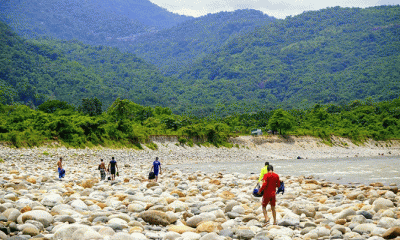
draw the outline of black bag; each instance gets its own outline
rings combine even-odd
[[[150,172],[148,178],[150,180],[155,179],[155,173],[154,172]]]

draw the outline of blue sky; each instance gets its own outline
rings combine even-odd
[[[197,17],[210,13],[214,13],[222,11],[234,11],[234,10],[247,8],[259,10],[271,16],[278,18],[284,18],[290,15],[294,16],[305,11],[317,10],[329,7],[341,6],[342,7],[360,7],[362,8],[381,5],[392,5],[399,4],[400,0],[382,0],[378,1],[370,0],[331,0],[327,1],[315,0],[249,0],[244,1],[240,0],[149,0],[152,2],[175,13]]]

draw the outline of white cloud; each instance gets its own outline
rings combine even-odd
[[[399,0],[333,0],[329,1],[311,0],[246,0],[245,2],[242,0],[149,0],[152,2],[172,12],[182,14],[197,17],[210,13],[214,13],[222,11],[234,11],[234,10],[247,8],[259,10],[271,16],[279,18],[285,18],[286,16],[299,14],[305,11],[317,10],[329,7],[339,6],[344,7],[359,7],[363,8],[372,6],[385,5],[392,5],[399,4]]]

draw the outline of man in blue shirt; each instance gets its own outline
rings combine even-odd
[[[113,156],[112,159],[109,164],[107,170],[108,168],[108,170],[111,174],[111,179],[112,181],[115,180],[115,175],[117,171],[118,173],[118,168],[116,160],[115,160]]]
[[[154,162],[153,163],[153,167],[152,165],[151,172],[154,169],[155,180],[157,183],[158,177],[159,172],[161,174],[162,174],[161,169],[161,162],[160,164],[159,159],[157,156]]]

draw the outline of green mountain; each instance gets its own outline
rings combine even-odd
[[[93,0],[93,2],[97,4],[109,12],[112,12],[118,15],[122,15],[126,16],[131,19],[137,20],[147,26],[151,26],[157,29],[171,28],[179,23],[189,20],[193,19],[193,17],[176,14],[169,11],[156,5],[148,0],[115,0],[111,1],[107,0]]]
[[[221,49],[200,60],[180,73],[179,78],[186,82],[193,99],[198,99],[197,105],[200,105],[213,98],[222,103],[245,102],[266,108],[280,105],[287,108],[311,106],[316,103],[330,103],[347,102],[357,99],[365,99],[369,97],[379,101],[397,98],[400,94],[400,5],[375,7],[365,9],[336,7],[318,11],[306,12],[297,16],[271,22],[245,35],[233,39]]]
[[[148,64],[134,55],[121,53],[118,49],[107,47],[94,47],[73,41],[60,42],[53,40],[25,40],[18,36],[4,23],[0,22],[0,72],[0,102],[4,104],[20,103],[37,106],[47,99],[56,99],[79,105],[82,98],[97,97],[103,102],[103,106],[107,107],[119,97],[132,99],[141,104],[162,106],[174,101],[169,101],[164,93],[168,92],[168,88],[163,86],[170,84],[170,78],[163,77],[154,66]],[[160,89],[165,89],[160,95]],[[173,97],[172,91],[168,96]]]
[[[171,13],[147,0],[112,1],[102,0],[88,0],[84,1],[74,0],[65,1],[61,0],[0,0],[0,19],[8,24],[20,34],[27,37],[48,36],[55,38],[67,40],[77,39],[86,43],[93,44],[113,45],[114,43],[127,38],[131,38],[139,34],[154,32],[155,30],[173,26],[181,22],[192,18]]]
[[[133,52],[147,61],[154,64],[162,70],[166,75],[176,73],[183,67],[190,66],[196,59],[200,59],[218,49],[230,40],[249,32],[258,26],[262,26],[269,22],[276,20],[266,15],[258,10],[237,10],[233,12],[222,12],[208,15],[186,21],[172,28],[164,30],[154,34],[145,34],[139,37],[128,46],[118,45],[123,48],[126,47],[127,51]]]
[[[79,105],[83,97],[98,97],[106,108],[118,97],[131,100],[140,105],[169,107],[179,113],[186,112],[204,116],[213,113],[224,116],[234,113],[247,112],[275,108],[306,108],[318,103],[347,103],[357,99],[371,98],[376,101],[396,99],[400,94],[400,6],[382,6],[363,9],[338,7],[304,13],[294,17],[273,21],[267,16],[252,10],[215,14],[200,18],[198,23],[194,20],[182,23],[175,27],[157,33],[158,38],[139,36],[131,47],[141,54],[149,54],[166,74],[177,73],[170,77],[164,77],[155,66],[130,53],[122,53],[116,48],[86,45],[74,40],[52,40],[48,37],[25,40],[19,37],[6,25],[1,24],[0,72],[1,102],[6,103],[18,102],[37,105],[47,98],[56,99]],[[242,24],[230,24],[236,20],[243,19]],[[176,43],[180,38],[185,39],[180,45]]]

